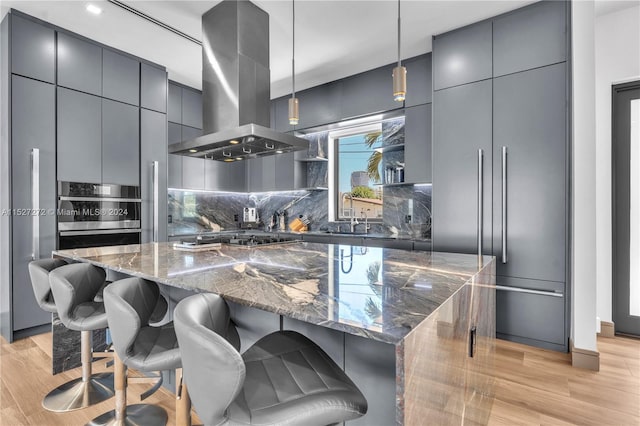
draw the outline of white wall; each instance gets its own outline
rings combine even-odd
[[[596,338],[596,237],[594,231],[596,224],[595,199],[595,100],[595,47],[595,6],[593,1],[584,1],[572,2],[572,82],[573,109],[572,126],[573,161],[572,168],[572,207],[573,211],[572,234],[572,326],[571,335],[574,347],[587,350],[597,351]]]
[[[596,201],[596,239],[597,261],[596,275],[597,279],[597,315],[603,321],[612,321],[612,271],[611,196],[611,84],[632,79],[640,79],[640,5],[597,17],[595,46],[596,68],[595,78],[596,82]]]

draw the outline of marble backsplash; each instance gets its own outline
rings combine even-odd
[[[304,190],[249,193],[240,193],[170,190],[168,196],[170,221],[169,225],[169,235],[180,235],[217,230],[239,230],[238,218],[242,213],[244,207],[256,207],[261,222],[256,229],[267,231],[273,215],[286,212],[286,231],[291,220],[304,214],[310,221],[309,231],[330,231],[347,232],[350,227],[348,222],[328,222],[328,200],[329,192],[325,189]],[[431,210],[431,185],[401,185],[397,186],[385,186],[383,190],[383,222],[371,222],[370,233],[412,238],[430,238]],[[382,146],[404,144],[404,117],[382,122]],[[326,188],[328,184],[328,162],[324,161],[307,162],[307,187],[312,188]],[[328,131],[304,135],[309,141],[308,157],[328,158]],[[404,150],[385,152],[383,164],[396,166],[404,162]]]

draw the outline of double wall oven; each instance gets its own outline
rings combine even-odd
[[[58,206],[57,217],[58,239],[58,249],[105,246],[127,244],[139,244],[141,240],[141,198],[140,187],[108,184],[100,184],[65,182],[58,182]]]

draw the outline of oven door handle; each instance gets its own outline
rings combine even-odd
[[[142,199],[128,198],[104,197],[84,197],[64,196],[60,196],[59,199],[61,201],[73,201],[104,202],[132,202],[141,203]]]
[[[153,199],[153,242],[159,242],[159,161],[152,161]]]
[[[34,147],[31,151],[31,185],[32,229],[32,255],[31,253],[32,260],[38,260],[40,257],[40,225],[39,221],[40,219],[39,215],[40,211],[40,165],[39,158],[40,150]]]
[[[142,229],[136,228],[138,229],[117,229],[101,230],[79,231],[63,231],[59,232],[59,236],[70,236],[93,235],[102,235],[115,234],[136,233],[140,233]]]

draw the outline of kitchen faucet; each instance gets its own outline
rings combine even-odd
[[[353,206],[353,197],[351,193],[347,192],[343,194],[342,195],[342,207],[343,215],[345,210],[344,205],[345,198],[349,198],[350,202],[350,206],[349,210],[350,214],[350,232],[353,233],[355,232],[355,228],[357,224],[360,224],[355,216]]]
[[[361,215],[361,219],[364,218],[365,233],[367,233],[369,229],[370,231],[371,226],[372,225],[368,224],[368,215],[364,208],[363,209],[362,207],[360,217]],[[367,211],[369,210],[368,208]]]

